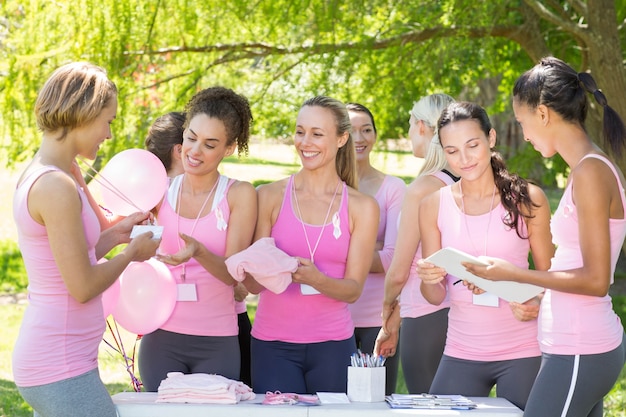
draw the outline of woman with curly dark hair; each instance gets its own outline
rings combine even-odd
[[[227,88],[213,87],[198,92],[186,106],[181,156],[184,172],[173,179],[164,199],[157,210],[157,220],[164,228],[159,259],[167,264],[178,285],[178,299],[171,317],[157,330],[142,337],[139,354],[139,369],[145,388],[149,391],[156,391],[168,372],[219,374],[237,381],[240,375],[240,353],[234,293],[236,282],[228,272],[224,261],[227,257],[248,247],[252,241],[257,215],[256,191],[250,183],[227,178],[219,173],[218,168],[222,160],[237,150],[240,154],[247,152],[252,116],[247,99]]]

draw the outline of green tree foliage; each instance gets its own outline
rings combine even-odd
[[[105,67],[120,89],[119,119],[114,124],[115,141],[107,143],[104,159],[127,147],[141,147],[147,128],[161,113],[181,109],[196,90],[221,83],[249,96],[255,118],[254,133],[263,137],[286,137],[291,134],[296,111],[304,100],[316,94],[332,95],[344,101],[358,101],[372,108],[382,137],[396,138],[406,134],[408,114],[413,102],[427,93],[444,92],[485,105],[494,117],[504,153],[514,157],[520,151],[520,131],[511,120],[510,93],[513,81],[543,55],[554,54],[583,71],[590,69],[616,109],[626,116],[626,95],[613,93],[626,90],[623,49],[626,39],[623,23],[626,16],[626,0],[505,0],[477,2],[466,0],[370,0],[348,1],[326,0],[201,0],[127,0],[33,1],[5,0],[0,7],[0,92],[2,152],[9,162],[29,157],[39,142],[31,111],[38,88],[56,66],[71,60],[87,60]],[[540,156],[530,153],[536,165],[545,167],[539,173],[519,172],[553,184],[555,168],[539,164]],[[590,122],[590,131],[596,136],[600,119],[596,110]]]

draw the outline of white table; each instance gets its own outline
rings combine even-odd
[[[117,407],[119,417],[232,417],[271,417],[332,417],[336,416],[345,417],[378,417],[425,416],[504,417],[521,417],[523,412],[503,398],[468,397],[478,405],[478,409],[465,411],[451,410],[425,410],[391,409],[385,402],[369,403],[333,404],[314,406],[260,405],[264,395],[258,395],[255,400],[241,402],[235,405],[203,404],[191,404],[155,403],[157,393],[145,393],[126,392],[113,395],[113,400]]]

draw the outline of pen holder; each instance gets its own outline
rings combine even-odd
[[[347,394],[350,401],[355,402],[380,402],[385,400],[385,384],[386,372],[384,366],[376,367],[356,367],[350,366],[348,369]]]

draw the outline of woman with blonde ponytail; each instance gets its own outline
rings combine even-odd
[[[403,371],[407,388],[410,393],[420,393],[427,392],[437,369],[443,350],[446,335],[448,306],[447,301],[437,306],[432,305],[422,298],[419,288],[420,281],[416,273],[416,260],[421,258],[420,234],[418,224],[419,205],[423,197],[458,179],[450,170],[437,134],[437,122],[441,113],[455,99],[445,94],[432,94],[417,101],[411,111],[409,122],[410,126],[408,135],[411,142],[414,156],[424,159],[424,163],[417,178],[408,186],[402,205],[395,250],[390,266],[386,273],[383,312],[384,327],[378,338],[378,352],[387,356],[395,355],[399,339],[399,349]],[[404,329],[399,333],[400,323]]]

